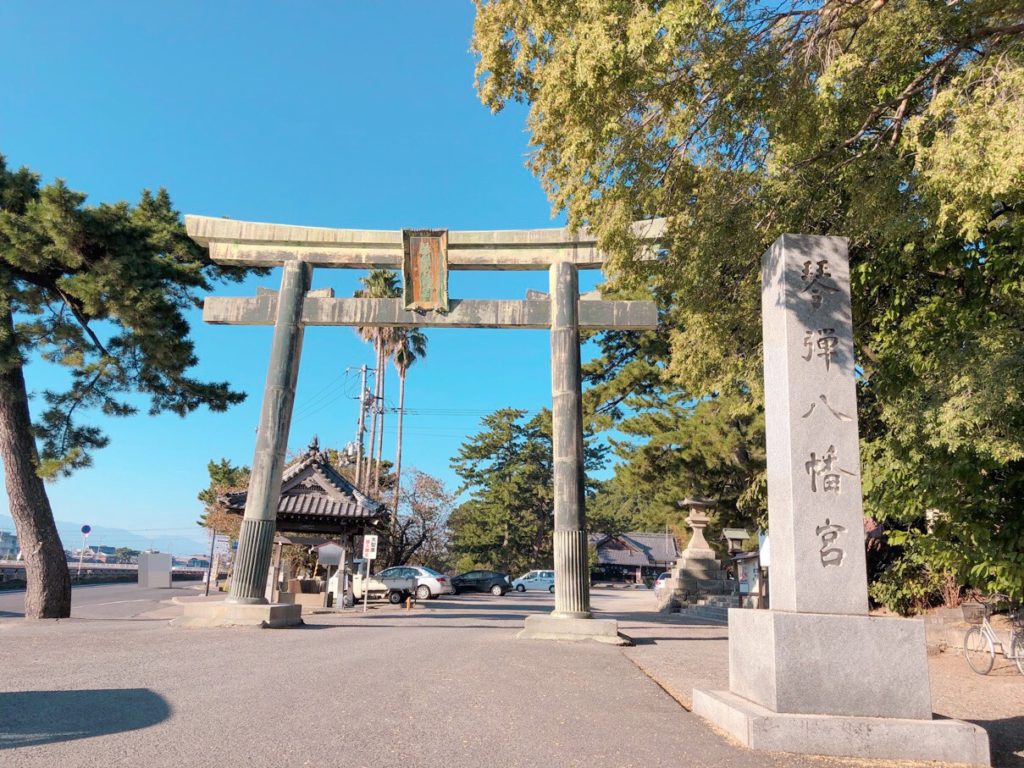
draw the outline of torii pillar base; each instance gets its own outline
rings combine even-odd
[[[183,616],[172,621],[171,625],[188,628],[231,627],[280,628],[299,626],[304,623],[301,617],[302,608],[301,604],[252,604],[218,601],[214,602],[185,603]]]
[[[617,620],[611,619],[602,619],[565,617],[549,614],[527,616],[524,629],[517,635],[517,639],[562,640],[575,641],[588,640],[621,646],[628,646],[633,644],[631,639],[619,633]]]

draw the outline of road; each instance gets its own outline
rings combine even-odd
[[[0,618],[0,669],[5,670],[0,703],[0,762],[5,768],[216,765],[480,768],[489,765],[513,768],[582,767],[733,766],[737,768],[823,765],[819,760],[748,753],[721,738],[652,681],[617,648],[600,644],[516,640],[526,614],[553,608],[550,594],[461,596],[435,601],[412,611],[380,609],[366,614],[310,615],[306,627],[283,630],[181,629],[153,620],[30,622]],[[126,593],[109,588],[92,588],[109,599],[78,607],[81,612],[132,607],[116,601]]]
[[[370,611],[307,615],[305,627],[282,630],[232,629],[179,629],[166,623],[181,607],[158,601],[195,590],[141,590],[128,584],[77,589],[75,619],[49,623],[0,617],[0,763],[4,768],[216,765],[477,768],[481,766],[624,768],[631,766],[730,766],[734,768],[862,768],[879,763],[747,752],[723,738],[686,709],[692,687],[727,687],[727,628],[657,614],[650,592],[593,592],[594,610],[616,617],[637,646],[623,649],[598,644],[516,640],[526,614],[551,611],[554,599],[548,594],[466,595],[426,602],[409,612],[386,605]],[[932,683],[936,713],[977,720],[991,731],[996,766],[1020,766],[1024,760],[1019,675],[983,678],[963,671],[962,658],[934,659]]]
[[[154,610],[160,603],[176,595],[196,595],[195,582],[181,582],[170,589],[142,589],[133,583],[79,585],[72,588],[72,617],[86,619],[129,619]],[[0,618],[15,618],[24,616],[25,590],[12,591],[0,591]]]

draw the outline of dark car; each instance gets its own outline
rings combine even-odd
[[[451,583],[457,593],[473,591],[484,592],[489,592],[494,595],[503,595],[512,588],[508,574],[491,571],[477,570],[467,572],[454,577]]]

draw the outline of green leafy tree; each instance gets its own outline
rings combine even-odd
[[[223,458],[218,461],[209,461],[207,467],[210,480],[209,485],[197,494],[197,499],[204,504],[204,510],[196,524],[237,541],[242,519],[237,515],[229,513],[220,501],[220,497],[229,492],[247,490],[250,476],[250,467],[233,465],[230,460]]]
[[[107,416],[127,416],[136,413],[132,392],[150,396],[150,414],[168,411],[184,416],[203,404],[218,412],[245,398],[225,383],[205,383],[186,374],[197,361],[184,312],[198,306],[197,294],[211,289],[211,280],[224,277],[239,278],[244,272],[219,269],[186,235],[165,191],[143,193],[139,202],[85,206],[85,195],[70,190],[61,180],[41,187],[39,176],[24,168],[11,172],[0,155],[0,448],[10,509],[24,553],[27,575],[26,618],[62,618],[70,614],[70,581],[65,558],[43,482],[91,464],[91,452],[106,445],[107,439],[97,427],[80,422],[80,416],[95,409]],[[69,383],[64,391],[44,390],[39,413],[32,419],[25,377],[25,364],[37,360],[64,368]]]
[[[530,104],[531,164],[557,210],[566,210],[571,224],[588,223],[614,257],[608,273],[611,289],[653,292],[662,301],[669,353],[664,372],[675,390],[694,399],[727,398],[753,429],[762,403],[759,256],[783,232],[844,235],[850,240],[866,512],[892,530],[917,563],[921,557],[980,586],[1020,595],[1024,581],[1024,516],[1020,515],[1024,446],[1024,262],[1021,258],[1024,196],[1024,5],[997,0],[936,3],[925,0],[785,3],[593,0],[589,2],[478,0],[474,42],[480,98],[495,111],[512,99]],[[633,263],[628,222],[657,213],[671,219],[666,253],[657,262]]]
[[[475,567],[498,567],[508,572],[551,564],[551,534],[553,527],[552,414],[546,409],[526,421],[526,410],[500,409],[482,419],[483,430],[466,441],[451,465],[464,483],[459,492],[469,491],[469,498],[452,513],[450,520],[457,566],[463,570]],[[604,466],[606,448],[592,443],[588,436],[584,448],[585,471],[592,472]],[[597,483],[587,479],[588,496],[592,495]]]
[[[120,564],[127,564],[131,563],[132,559],[139,557],[140,551],[125,547],[118,547],[115,551],[116,562]]]

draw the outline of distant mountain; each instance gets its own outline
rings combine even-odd
[[[102,545],[143,550],[151,548],[181,556],[209,552],[209,539],[197,525],[195,535],[189,535],[187,531],[177,531],[166,534],[156,531],[152,531],[152,537],[122,529],[90,524],[92,528],[86,543],[91,546]],[[56,520],[56,524],[64,549],[74,549],[80,547],[82,542],[81,526],[85,523]],[[0,514],[0,531],[15,532],[13,520],[8,515]]]

